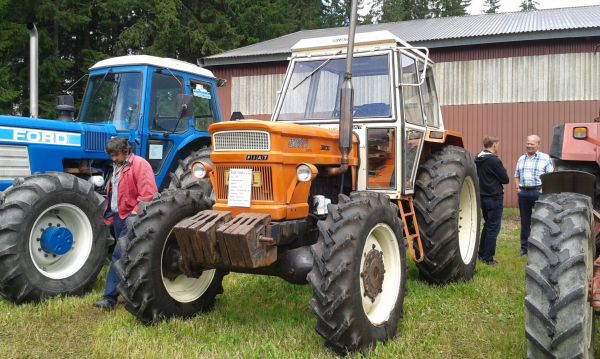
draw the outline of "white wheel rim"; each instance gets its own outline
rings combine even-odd
[[[399,292],[402,279],[402,273],[400,253],[398,241],[393,231],[387,224],[379,223],[368,233],[363,249],[361,257],[360,270],[362,273],[364,267],[365,257],[370,251],[374,249],[382,252],[384,266],[385,272],[382,287],[382,291],[375,297],[373,302],[368,296],[365,296],[365,289],[363,279],[359,274],[362,303],[363,309],[370,322],[374,325],[378,325],[388,320],[391,313],[395,307]]]
[[[175,300],[181,303],[189,303],[195,301],[203,295],[209,287],[212,282],[216,272],[214,269],[203,271],[199,278],[188,277],[183,274],[178,275],[175,279],[171,280],[167,278],[163,275],[162,264],[166,245],[170,240],[174,240],[176,239],[169,234],[161,252],[161,262],[160,264],[162,281],[165,288],[169,295]]]
[[[37,270],[48,278],[58,280],[70,277],[79,271],[85,264],[91,252],[93,244],[93,230],[89,219],[85,213],[78,207],[72,204],[62,203],[50,207],[43,212],[35,221],[29,236],[29,250],[31,259]],[[41,249],[41,244],[39,240],[44,230],[50,226],[54,226],[59,225],[69,230],[73,236],[73,243],[71,249],[66,253],[62,255],[55,255],[48,253]]]
[[[458,229],[459,239],[459,247],[462,260],[465,264],[471,263],[473,259],[477,237],[477,221],[478,213],[476,192],[474,183],[471,177],[466,177],[461,188],[460,197]]]

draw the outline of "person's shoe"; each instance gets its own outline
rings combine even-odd
[[[483,263],[489,266],[494,266],[499,264],[500,263],[493,259],[491,260],[484,260]]]
[[[526,256],[528,253],[526,250],[522,249],[521,249],[519,253],[519,256]]]
[[[94,303],[93,306],[100,309],[107,311],[109,311],[115,308],[116,307],[116,303],[114,303],[104,298]]]

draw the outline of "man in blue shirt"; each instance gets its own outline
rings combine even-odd
[[[520,256],[526,255],[528,251],[528,238],[530,233],[532,209],[540,194],[541,188],[541,175],[550,172],[554,170],[553,163],[549,155],[539,151],[540,137],[536,135],[528,135],[526,145],[526,153],[518,159],[514,176],[516,180],[520,213],[521,225],[521,234],[520,238],[521,244]]]

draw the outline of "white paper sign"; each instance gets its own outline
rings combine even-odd
[[[163,146],[159,144],[150,144],[149,147],[149,159],[162,159],[163,157]]]
[[[228,195],[228,205],[234,207],[250,207],[252,179],[252,169],[231,169],[229,174]]]

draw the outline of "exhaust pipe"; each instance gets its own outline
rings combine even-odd
[[[38,106],[38,34],[37,29],[34,23],[28,23],[27,28],[29,33],[30,47],[30,117],[34,118],[38,118],[39,113]]]
[[[342,155],[341,162],[341,166],[337,168],[331,168],[327,171],[329,175],[336,175],[345,173],[347,171],[349,162],[348,158],[352,147],[353,107],[353,88],[351,79],[352,77],[352,66],[353,54],[357,17],[357,0],[352,0],[350,24],[349,29],[347,54],[344,78],[344,82],[340,91],[340,113],[339,136],[339,148]]]

